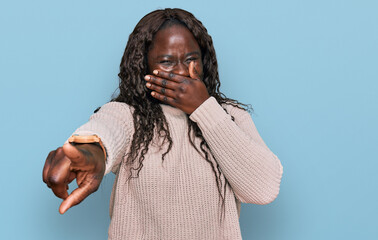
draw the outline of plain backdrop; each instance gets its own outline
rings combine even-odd
[[[106,239],[109,221],[108,206],[114,177],[111,173],[105,178],[99,190],[79,205],[62,215],[57,212],[61,201],[42,183],[42,169],[48,152],[62,145],[76,128],[86,122],[95,109],[109,101],[118,84],[118,67],[129,35],[136,24],[144,15],[153,10],[166,7],[179,7],[191,12],[204,23],[213,38],[218,59],[222,90],[228,96],[253,105],[254,111],[252,116],[261,135],[269,147],[281,160],[284,170],[280,194],[274,202],[265,206],[243,204],[240,221],[243,238],[260,240],[378,239],[378,157],[378,96],[378,1],[325,0],[209,1],[200,0],[180,1],[86,1],[13,0],[0,2],[0,123],[1,170],[0,239],[72,240],[93,239]]]

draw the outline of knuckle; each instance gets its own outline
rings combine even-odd
[[[181,82],[185,84],[189,84],[191,83],[187,80],[189,79],[185,79]]]
[[[183,99],[184,95],[183,93],[178,93],[176,97],[178,99],[176,100],[180,100]]]
[[[54,151],[50,151],[47,157],[47,159],[51,158],[54,154],[55,156],[56,150],[52,150]]]
[[[175,76],[175,74],[171,72],[168,74],[169,79],[173,79]]]
[[[62,147],[57,148],[54,152],[56,153],[51,155],[51,160],[52,162],[57,161],[57,160],[63,158],[61,157],[65,156],[65,154]]]
[[[93,186],[91,193],[93,193],[97,191],[98,191],[100,185],[98,184],[97,184]]]
[[[53,175],[51,175],[47,177],[47,180],[50,185],[53,186],[59,185],[61,182],[61,180],[59,176]]]
[[[42,179],[45,184],[48,184],[48,180],[46,176],[45,177],[45,173],[43,173],[43,179]]]
[[[184,85],[180,85],[179,88],[179,90],[183,93],[185,93],[187,89],[188,88]]]

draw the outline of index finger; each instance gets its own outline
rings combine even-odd
[[[99,182],[91,180],[85,179],[84,179],[82,184],[79,184],[79,187],[73,191],[71,193],[61,204],[59,210],[60,213],[63,214],[70,208],[80,203],[92,193],[96,191],[97,190],[99,186]],[[89,178],[92,178],[90,177],[86,176]]]
[[[68,195],[67,189],[68,185],[68,179],[70,175],[70,163],[71,163],[69,159],[65,157],[64,157],[55,161],[49,170],[48,174],[47,179],[48,184],[55,195],[60,198],[65,199]]]
[[[61,204],[59,208],[59,212],[62,214],[63,214],[70,208],[80,203],[81,202],[93,192],[91,190],[89,185],[84,185],[74,190]]]
[[[190,80],[191,79],[184,76],[177,74],[176,74],[172,72],[167,72],[160,70],[155,70],[154,69],[153,74],[159,77],[161,77],[178,83],[182,83],[182,82]]]

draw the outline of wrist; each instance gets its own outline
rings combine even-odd
[[[107,155],[106,150],[101,140],[97,135],[93,134],[94,135],[72,135],[68,140],[69,143],[82,144],[92,144],[97,146],[101,148],[102,151],[101,151],[104,157],[104,161],[106,161]]]
[[[97,143],[69,143],[71,144],[81,151],[86,157],[88,161],[87,163],[88,163],[94,167],[97,168],[99,167],[104,169],[105,171],[105,162],[104,153],[101,146]]]

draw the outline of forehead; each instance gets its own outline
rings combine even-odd
[[[173,25],[166,28],[159,30],[155,35],[151,46],[150,53],[165,51],[199,51],[199,46],[196,40],[191,32],[185,27],[181,25]]]

